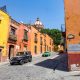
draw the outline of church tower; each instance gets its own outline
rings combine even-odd
[[[44,26],[40,20],[38,17],[34,24],[37,29],[40,30],[44,28]]]

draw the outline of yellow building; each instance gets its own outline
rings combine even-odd
[[[9,16],[6,12],[1,9],[0,10],[0,61],[3,62],[1,61],[6,61],[7,57],[7,44],[8,34],[9,30],[8,32],[9,27],[9,23],[10,21]]]

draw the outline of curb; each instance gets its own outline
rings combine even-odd
[[[73,71],[67,72],[56,70],[55,69],[55,73],[63,77],[70,76],[80,76],[80,71]]]
[[[9,61],[5,62],[1,62],[0,65],[0,66],[5,65],[9,63]]]

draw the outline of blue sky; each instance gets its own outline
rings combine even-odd
[[[7,7],[7,10],[10,15],[11,17],[12,15],[12,18],[18,21],[23,21],[25,23],[34,23],[37,17],[39,17],[43,24],[44,24],[45,28],[56,28],[60,29],[61,28],[61,24],[64,24],[64,3],[63,1],[65,0],[0,0],[0,7],[4,5],[8,6]]]

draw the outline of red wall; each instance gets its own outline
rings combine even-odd
[[[20,46],[21,46],[20,52],[21,50],[22,52],[25,44],[28,48],[29,51],[30,41],[30,29],[26,26],[24,24],[20,24],[20,25],[17,31],[18,42],[16,43]],[[27,36],[28,34],[28,41],[23,41],[24,33],[24,29],[28,31]]]

